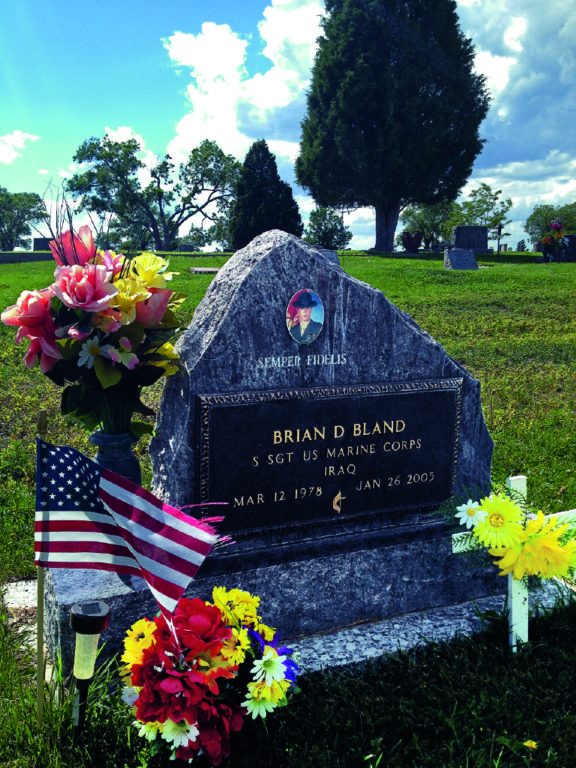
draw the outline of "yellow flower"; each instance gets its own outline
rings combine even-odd
[[[166,272],[168,265],[168,261],[150,252],[145,252],[131,260],[130,267],[130,273],[149,288],[166,288],[166,282],[172,279],[173,273]]]
[[[141,662],[142,658],[142,652],[153,644],[153,634],[156,629],[156,623],[144,618],[135,622],[127,632],[124,642],[124,652],[120,660],[124,662],[129,666]]]
[[[531,750],[535,750],[539,747],[538,746],[537,742],[533,740],[527,740],[523,742],[524,746]]]
[[[575,563],[576,551],[576,541],[569,541],[563,544],[560,540],[569,527],[567,524],[559,525],[556,517],[551,517],[547,522],[544,515],[540,510],[536,517],[528,520],[521,541],[504,551],[500,550],[489,550],[492,555],[501,557],[497,563],[501,570],[501,575],[513,574],[514,578],[520,579],[527,575],[532,575],[544,578],[566,577]]]
[[[250,641],[247,629],[243,628],[237,629],[233,626],[232,631],[232,637],[225,642],[221,650],[221,655],[231,664],[236,666],[240,664],[245,660],[246,652],[250,647]]]
[[[136,278],[132,277],[120,278],[115,281],[114,285],[118,290],[118,294],[114,296],[112,306],[121,311],[121,325],[127,325],[133,322],[136,316],[136,303],[143,301],[148,298],[150,294],[145,284]]]
[[[241,624],[252,625],[256,624],[259,620],[257,613],[260,601],[259,596],[254,596],[247,592],[236,588],[229,590],[223,587],[214,587],[212,596],[214,605],[219,608],[226,622],[230,624]]]
[[[285,699],[286,693],[290,686],[290,682],[286,680],[274,680],[268,685],[264,680],[257,682],[251,682],[247,684],[248,692],[248,697],[258,701],[265,701],[276,705]]]
[[[179,360],[179,355],[175,351],[174,346],[171,342],[166,342],[159,347],[152,350],[151,353],[155,355],[161,355],[165,358],[162,360],[146,360],[145,362],[150,365],[164,369],[164,375],[169,376],[175,374],[179,370],[178,366],[173,361]]]
[[[261,635],[266,642],[271,642],[274,638],[276,633],[276,629],[258,621],[255,626],[256,631]]]
[[[505,494],[494,494],[480,500],[480,508],[486,513],[486,517],[474,527],[474,536],[485,546],[491,548],[511,547],[517,544],[522,540],[524,533],[522,522],[524,515],[523,510]]]

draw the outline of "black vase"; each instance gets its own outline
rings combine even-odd
[[[134,446],[138,439],[130,433],[114,434],[105,433],[101,430],[97,430],[89,436],[89,441],[98,448],[96,462],[101,466],[109,469],[139,485],[141,484],[141,471],[139,461],[133,450]]]

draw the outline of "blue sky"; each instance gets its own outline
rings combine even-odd
[[[167,151],[180,160],[205,137],[215,139],[223,149],[241,159],[254,139],[265,138],[276,155],[281,175],[292,184],[305,98],[323,6],[322,0],[216,0],[204,4],[193,0],[100,0],[90,3],[67,0],[2,0],[0,7],[0,184],[12,191],[33,191],[43,194],[50,182],[58,186],[73,169],[72,157],[83,140],[108,133],[115,139],[138,137],[145,163]],[[511,246],[524,235],[522,224],[536,204],[557,204],[576,201],[576,3],[572,0],[558,0],[543,7],[540,0],[458,0],[462,30],[473,39],[477,50],[476,67],[487,76],[493,99],[490,113],[481,130],[486,143],[463,194],[484,181],[513,199]],[[373,212],[368,208],[351,213],[346,219],[354,234],[353,247],[371,247],[374,239]],[[314,202],[296,187],[295,194],[305,221]]]

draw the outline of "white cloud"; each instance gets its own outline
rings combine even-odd
[[[0,136],[0,163],[10,165],[20,158],[27,142],[36,141],[41,137],[19,130],[15,130],[10,133]]]
[[[494,98],[507,87],[510,79],[510,69],[516,62],[516,58],[509,56],[503,56],[495,55],[488,51],[480,50],[476,53],[475,62],[475,67],[478,72],[486,77],[487,87]]]
[[[304,115],[304,95],[310,76],[323,5],[319,0],[273,0],[264,10],[262,19],[258,26],[260,53],[271,65],[263,72],[249,73],[247,67],[249,41],[243,38],[228,25],[205,22],[198,34],[176,32],[163,42],[170,58],[177,67],[189,69],[191,81],[185,92],[191,108],[178,124],[175,137],[168,146],[169,153],[177,160],[181,160],[204,139],[213,139],[227,152],[242,159],[254,139],[266,136],[272,150],[281,158],[293,163],[298,151],[297,141],[282,126],[283,110],[287,110],[292,132]],[[291,110],[299,102],[299,113],[296,117]]]
[[[527,22],[526,18],[522,16],[518,16],[511,19],[508,27],[504,33],[503,39],[505,44],[512,50],[519,52],[523,50],[523,46],[521,42],[521,37],[525,34],[527,27]]]
[[[49,175],[49,171],[46,169],[38,169],[38,174],[42,175],[44,176]]]

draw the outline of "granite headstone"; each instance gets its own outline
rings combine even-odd
[[[452,494],[469,495],[489,490],[492,443],[483,419],[479,383],[456,360],[380,291],[348,275],[333,259],[291,235],[271,230],[234,255],[217,273],[179,344],[183,370],[167,381],[150,450],[154,469],[153,491],[176,506],[225,501],[223,529],[235,542],[221,547],[208,558],[186,594],[208,598],[215,584],[246,589],[261,596],[264,618],[289,638],[304,637],[350,625],[461,602],[499,591],[498,577],[483,562],[451,555],[450,525],[434,510]],[[103,599],[112,604],[112,621],[105,635],[108,653],[118,649],[123,632],[138,618],[157,610],[149,591],[131,591],[114,573],[55,571],[48,575],[48,638],[53,652],[59,647],[67,668],[73,643],[67,620],[70,604],[82,599]]]
[[[456,248],[446,249],[444,253],[444,269],[471,270],[478,270],[478,265],[474,251],[470,249]]]
[[[452,233],[452,247],[456,249],[470,249],[477,253],[482,253],[487,251],[488,243],[488,228],[485,226],[460,225],[453,228]]]
[[[226,529],[236,542],[208,559],[192,591],[206,597],[215,581],[257,591],[277,621],[290,636],[329,630],[346,624],[454,602],[495,589],[491,577],[463,578],[468,565],[450,557],[446,522],[432,511],[451,495],[489,489],[492,443],[482,416],[479,383],[405,313],[390,303],[380,291],[351,277],[319,251],[286,233],[269,231],[233,256],[215,277],[179,345],[184,370],[167,383],[151,448],[155,492],[176,505],[225,500]],[[310,343],[299,343],[289,328],[293,298],[304,293],[313,306],[310,325],[319,325]]]

